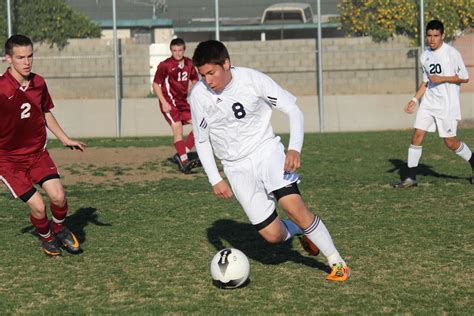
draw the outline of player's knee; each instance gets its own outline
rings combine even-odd
[[[268,231],[264,233],[260,232],[261,235],[268,243],[275,244],[281,243],[285,239],[281,232],[268,232]]]
[[[259,224],[255,224],[254,226],[258,231],[261,236],[268,242],[273,244],[282,242],[286,236],[284,236],[285,231],[282,227],[282,225],[277,213],[275,209],[270,216]]]
[[[57,190],[53,192],[49,194],[49,196],[51,203],[59,207],[63,207],[66,203],[66,198],[65,194],[63,190]]]
[[[42,199],[40,199],[35,201],[33,202],[35,203],[28,203],[28,204],[30,208],[31,215],[36,218],[44,218],[46,215],[45,209],[45,205]]]
[[[460,143],[457,139],[453,138],[444,138],[444,142],[445,144],[449,149],[454,151],[458,149],[460,145]]]

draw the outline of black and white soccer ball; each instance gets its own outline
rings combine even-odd
[[[250,267],[248,257],[241,251],[234,248],[227,248],[219,251],[213,258],[210,266],[210,270],[214,285],[220,288],[231,289],[241,286],[249,279]]]

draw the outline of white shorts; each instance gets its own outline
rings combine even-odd
[[[275,210],[276,204],[276,199],[271,192],[284,187],[299,180],[298,174],[294,173],[289,174],[284,172],[284,163],[286,157],[282,143],[277,143],[266,146],[257,152],[239,162],[224,166],[224,171],[229,181],[233,191],[237,199],[241,205],[250,221],[254,225],[260,224],[270,217]]]
[[[414,128],[422,130],[429,132],[435,132],[438,127],[438,133],[441,138],[446,138],[455,137],[457,132],[457,128],[458,122],[456,119],[443,119],[436,117],[429,111],[423,108],[419,108],[417,112],[415,121]]]

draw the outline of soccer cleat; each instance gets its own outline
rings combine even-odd
[[[407,178],[405,179],[399,183],[393,186],[394,188],[398,188],[400,189],[405,188],[416,187],[418,185],[416,180],[409,178]]]
[[[306,251],[308,255],[313,256],[317,256],[320,252],[319,248],[306,236],[304,235],[300,236],[298,236],[300,243],[304,250]]]
[[[347,266],[343,267],[342,263],[338,263],[334,265],[333,265],[331,273],[326,277],[327,282],[328,281],[345,281],[349,279],[350,277],[350,268]]]
[[[79,252],[80,250],[80,246],[79,242],[74,234],[65,226],[63,226],[63,229],[59,232],[55,234],[55,235],[57,239],[64,247],[72,252]]]
[[[62,254],[62,252],[58,245],[55,238],[54,240],[54,238],[48,241],[45,240],[41,241],[41,246],[42,250],[46,255],[54,257],[55,256],[61,256]]]
[[[189,174],[191,172],[192,166],[189,160],[185,163],[184,164],[177,153],[172,158],[175,163],[177,163],[178,167],[178,170],[185,174]]]
[[[199,158],[197,157],[195,158],[189,159],[188,163],[191,169],[199,167],[202,167],[202,164]]]
[[[177,153],[171,158],[173,162],[179,165],[180,163],[180,161],[179,154]]]

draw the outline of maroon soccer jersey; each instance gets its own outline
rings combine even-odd
[[[190,58],[184,57],[184,64],[180,65],[173,57],[169,57],[158,65],[154,78],[154,82],[161,85],[162,92],[167,101],[172,105],[177,106],[181,104],[187,104],[187,99],[186,101],[189,85],[189,80],[194,81],[198,80],[198,76]]]
[[[48,91],[45,81],[41,76],[32,73],[31,78],[27,87],[21,87],[18,81],[7,70],[0,78],[0,155],[25,155],[39,152],[43,149],[46,143],[46,128],[45,113],[55,106],[54,105]]]

